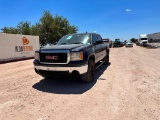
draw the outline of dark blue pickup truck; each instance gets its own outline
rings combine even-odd
[[[40,75],[44,77],[62,76],[66,77],[66,75],[71,74],[76,78],[79,77],[84,81],[87,82],[93,82],[94,80],[94,75],[96,67],[102,65],[103,63],[108,65],[109,61],[109,50],[108,46],[104,43],[100,35],[96,33],[80,33],[78,34],[69,34],[64,36],[54,45],[42,48],[36,51],[35,52],[35,59],[33,63],[34,63],[35,72]]]

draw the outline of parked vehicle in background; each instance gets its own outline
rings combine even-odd
[[[107,38],[103,39],[103,42],[107,45],[108,49],[110,46],[109,39],[105,39]]]
[[[136,41],[136,45],[140,46],[138,45],[140,45],[139,40],[137,43]]]
[[[123,47],[124,46],[124,42],[120,42],[120,47]]]
[[[113,43],[111,39],[109,42],[109,47],[111,48],[113,45]]]
[[[146,46],[147,42],[148,44],[148,39],[147,34],[140,34],[139,37],[139,45],[142,46]]]
[[[115,39],[114,44],[113,42],[113,47],[120,47],[121,45],[120,39]]]
[[[100,35],[95,33],[83,33],[79,34],[72,34],[66,35],[61,38],[56,45],[46,47],[42,48],[39,50],[35,51],[35,59],[33,63],[34,63],[35,72],[40,75],[46,78],[52,76],[52,77],[57,76],[66,76],[70,74],[72,74],[74,78],[82,78],[83,81],[88,82],[93,82],[94,79],[95,69],[104,63],[104,64],[108,64],[109,62],[109,49],[108,45],[104,44],[104,43]]]
[[[140,34],[139,37],[139,41],[148,40],[147,34]]]
[[[110,49],[112,46],[112,41],[107,38],[104,38],[103,41]]]
[[[127,42],[126,42],[125,46],[128,47],[133,47],[133,43],[129,41]]]
[[[145,47],[147,46],[148,40],[144,40],[140,41],[139,45]]]

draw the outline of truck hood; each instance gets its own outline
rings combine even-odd
[[[68,50],[73,51],[76,50],[74,51],[80,50],[80,49],[85,47],[89,45],[83,44],[71,44],[69,45],[55,45],[42,48],[41,47],[41,51],[46,50]]]

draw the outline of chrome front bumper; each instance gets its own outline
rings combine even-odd
[[[41,70],[52,71],[69,71],[69,73],[72,73],[74,71],[78,71],[80,75],[81,74],[86,73],[88,68],[88,65],[83,65],[85,66],[75,67],[55,67],[41,66],[35,66],[33,67],[37,70]]]

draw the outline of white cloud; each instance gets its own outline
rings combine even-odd
[[[127,12],[133,11],[130,9],[126,9],[126,13]]]
[[[95,34],[97,31],[94,31]]]

